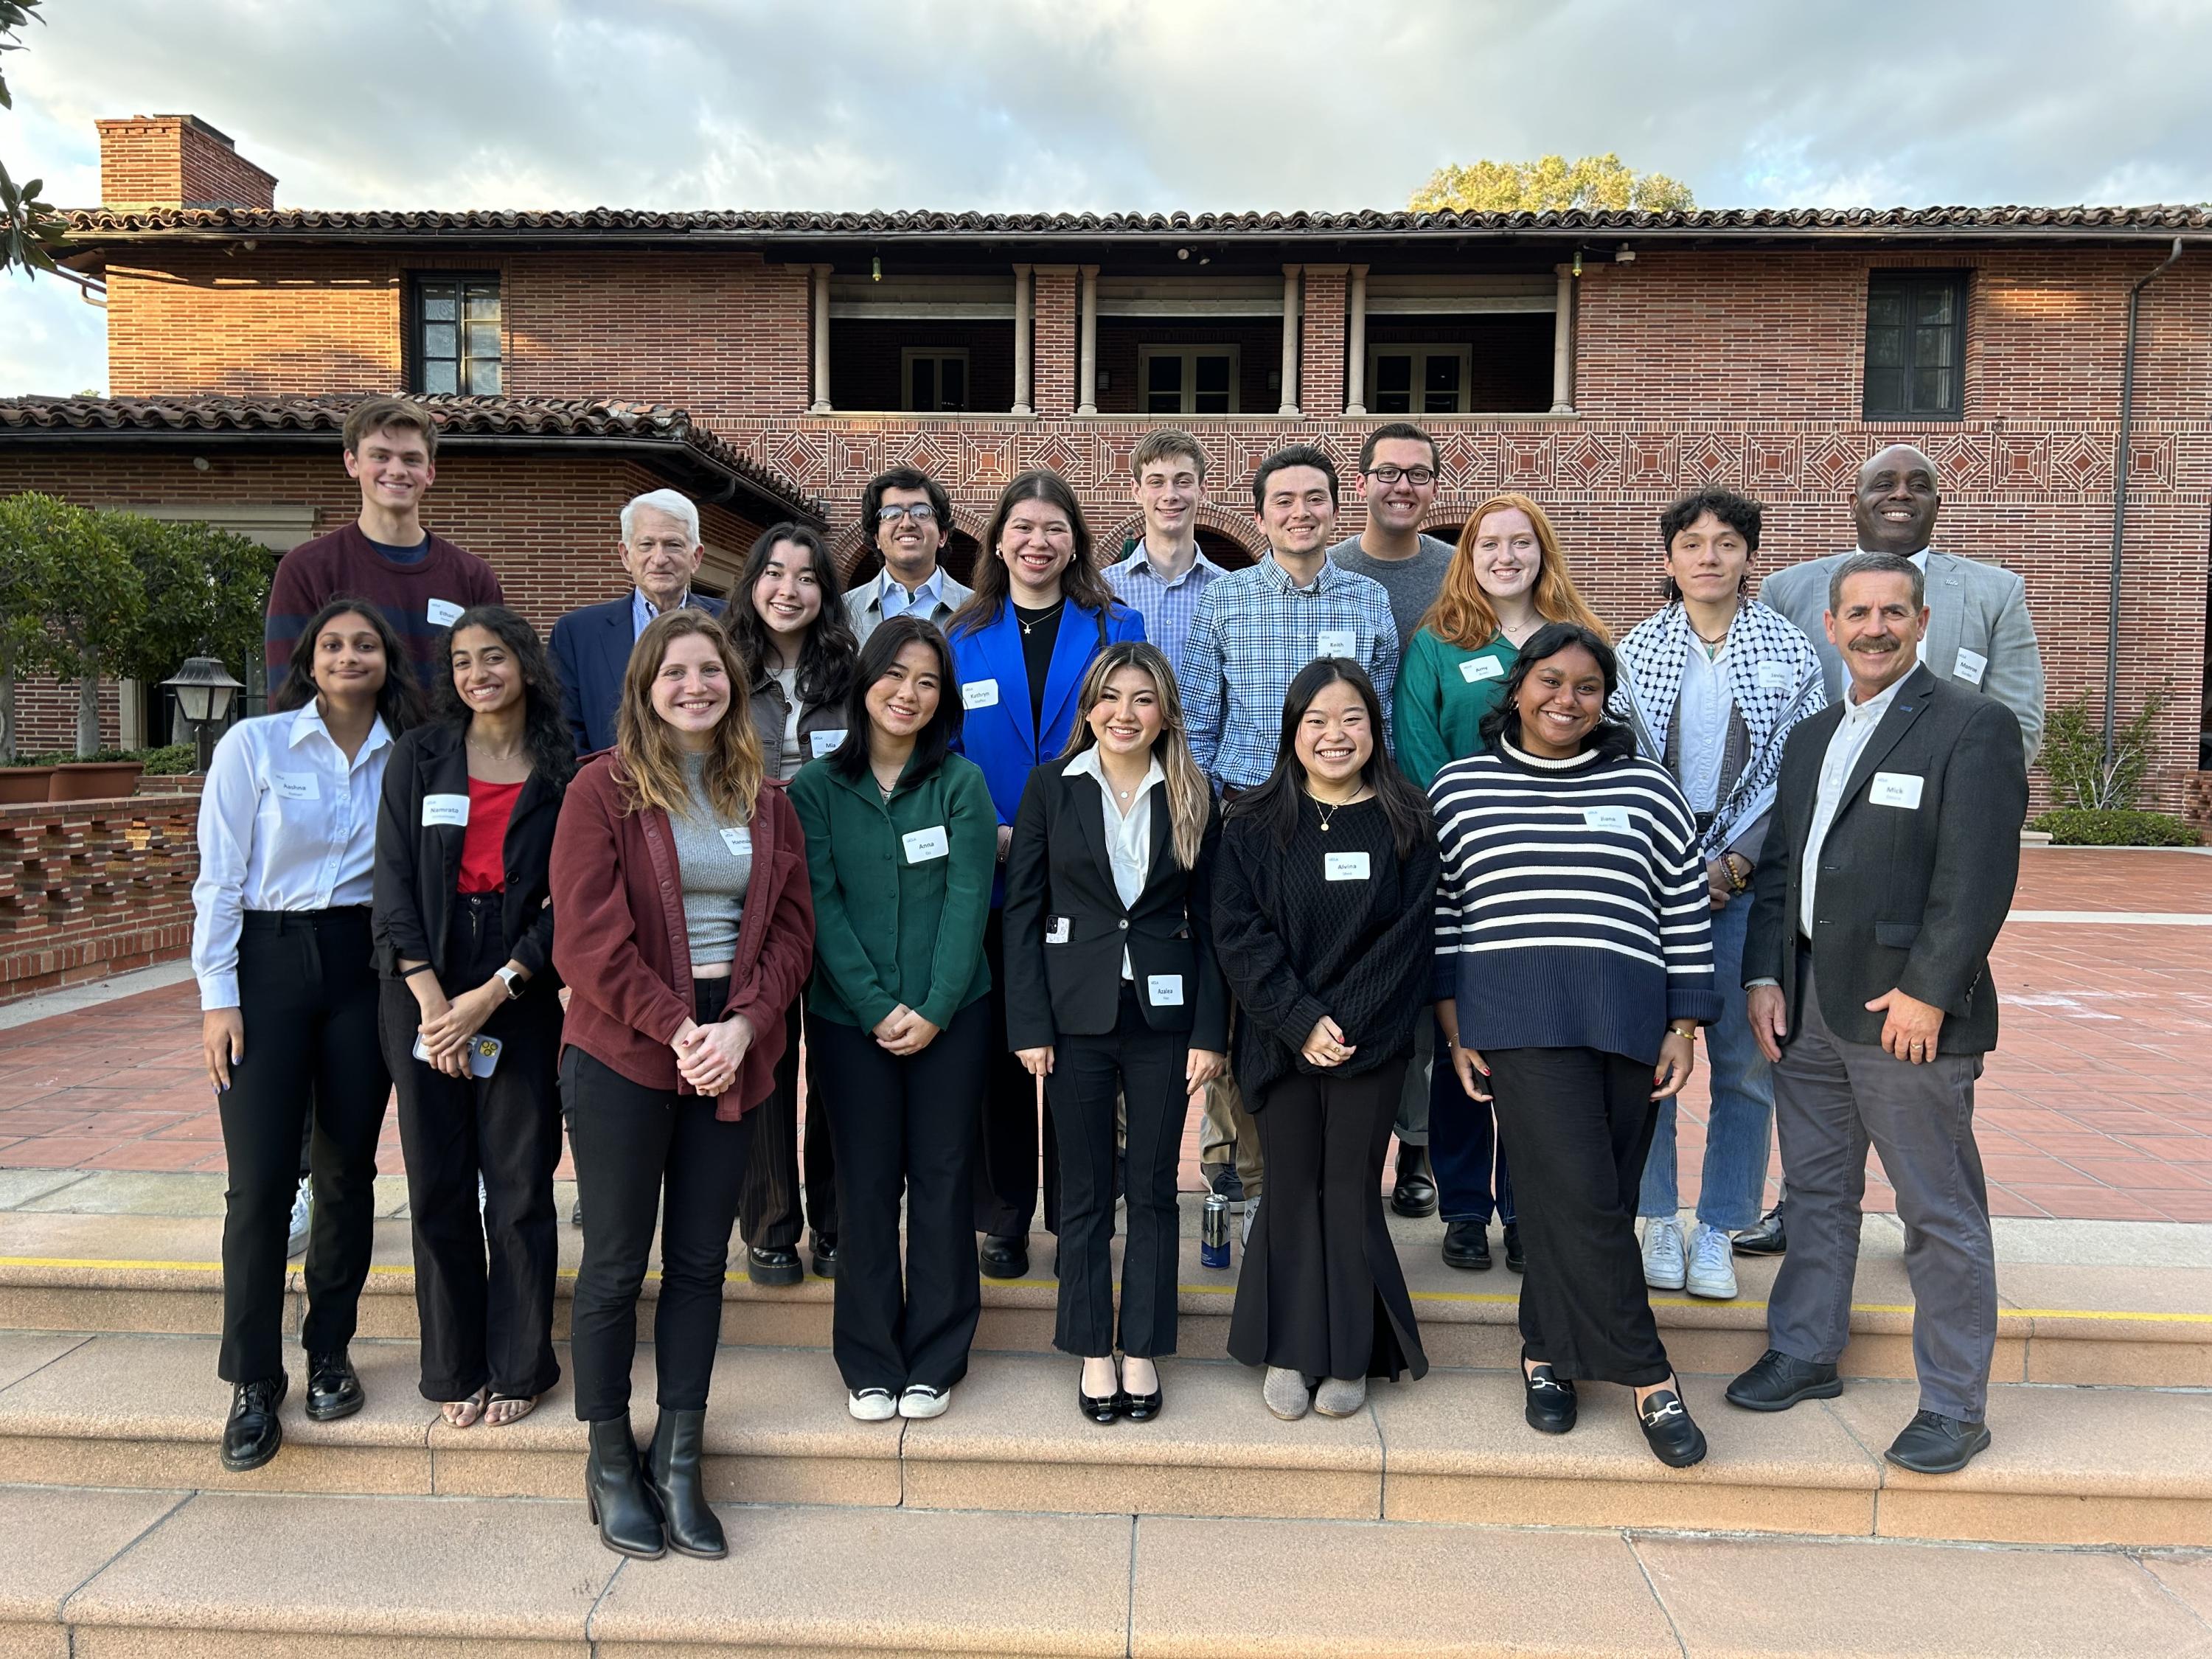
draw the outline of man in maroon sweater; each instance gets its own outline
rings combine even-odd
[[[444,665],[436,645],[450,621],[472,605],[505,602],[500,582],[486,562],[422,528],[421,502],[434,479],[435,428],[422,406],[402,398],[378,397],[355,407],[343,426],[344,467],[359,483],[362,507],[355,522],[297,546],[282,558],[276,573],[264,625],[265,658],[272,689],[280,683],[300,632],[323,605],[336,597],[357,598],[374,605],[396,629],[427,690]]]

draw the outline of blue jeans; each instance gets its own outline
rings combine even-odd
[[[1711,919],[1716,973],[1723,1005],[1721,1019],[1705,1030],[1711,1102],[1697,1219],[1714,1228],[1733,1231],[1752,1227],[1760,1217],[1773,1107],[1771,1071],[1749,1029],[1741,965],[1752,897],[1747,892],[1734,896]],[[1639,1212],[1646,1218],[1674,1218],[1680,1209],[1677,1170],[1676,1101],[1660,1102],[1656,1127],[1640,1188]]]
[[[1492,1105],[1469,1099],[1450,1061],[1449,1047],[1439,1027],[1434,1034],[1435,1060],[1430,1080],[1429,1141],[1431,1164],[1439,1197],[1439,1218],[1447,1223],[1468,1219],[1487,1224],[1494,1210],[1504,1225],[1516,1225],[1517,1214],[1504,1150],[1498,1137]],[[1493,1202],[1492,1170],[1494,1160],[1496,1184]]]

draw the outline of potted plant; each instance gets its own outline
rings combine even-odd
[[[102,750],[88,757],[60,761],[53,767],[46,799],[54,802],[118,799],[135,794],[137,777],[145,769],[143,759],[121,750]]]
[[[11,762],[0,764],[0,805],[43,802],[48,799],[54,769],[51,766]]]

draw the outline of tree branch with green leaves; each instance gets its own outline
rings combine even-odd
[[[65,228],[64,216],[40,197],[45,180],[37,177],[18,185],[0,161],[0,272],[20,266],[33,280],[39,270],[54,271]],[[0,54],[24,50],[26,43],[17,37],[32,21],[44,21],[35,15],[43,0],[0,0]],[[4,72],[0,72],[0,110],[14,107]]]

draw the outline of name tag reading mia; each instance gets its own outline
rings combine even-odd
[[[969,710],[996,706],[1000,701],[999,685],[995,679],[962,684],[960,690],[964,709]]]
[[[822,758],[835,751],[848,735],[845,728],[831,730],[817,730],[809,735],[812,758]]]
[[[1325,878],[1330,882],[1355,880],[1363,881],[1370,879],[1370,854],[1364,851],[1325,854],[1324,858]]]
[[[1626,833],[1631,829],[1630,817],[1626,808],[1616,805],[1600,805],[1583,808],[1583,815],[1587,827],[1607,831]]]
[[[427,601],[426,611],[428,622],[434,627],[447,627],[464,613],[464,607],[448,600],[433,598]]]
[[[907,834],[901,838],[908,863],[915,864],[949,856],[949,838],[945,826],[938,825]]]
[[[1181,1006],[1183,1003],[1183,975],[1150,975],[1146,981],[1147,994],[1152,1005],[1157,1007]]]
[[[1954,665],[1954,678],[1978,688],[1983,682],[1987,665],[1987,658],[1984,654],[1962,647],[1958,651]]]
[[[424,795],[421,822],[423,827],[445,826],[462,827],[467,825],[470,817],[470,798],[467,794],[435,793]]]
[[[1459,668],[1465,681],[1471,684],[1503,677],[1504,672],[1503,666],[1496,659],[1489,657],[1474,657],[1462,661]]]
[[[279,798],[287,800],[312,801],[320,799],[319,779],[313,773],[279,773],[273,775],[272,781],[274,791]]]
[[[1354,658],[1357,654],[1357,634],[1355,629],[1321,629],[1316,634],[1316,658]]]
[[[1924,780],[1917,775],[1877,771],[1869,784],[1869,804],[1917,811],[1921,805]]]

